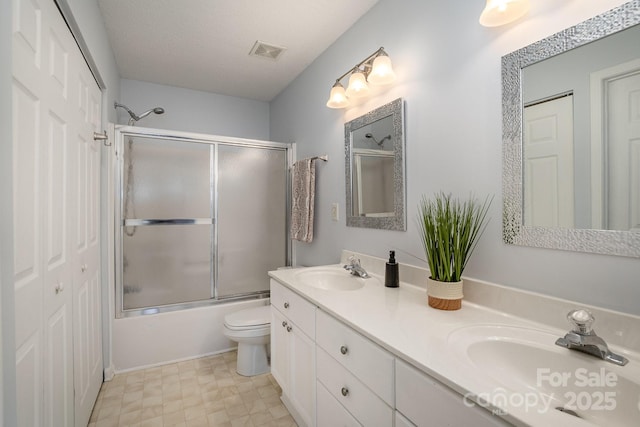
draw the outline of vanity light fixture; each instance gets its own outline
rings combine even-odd
[[[395,76],[390,59],[382,46],[379,49],[357,64],[356,66],[337,78],[331,90],[329,99],[326,105],[330,108],[344,108],[349,106],[349,98],[353,99],[367,96],[370,92],[369,85],[378,86],[390,84],[395,80]],[[348,86],[346,90],[340,81],[349,74]]]
[[[504,25],[514,21],[525,15],[528,11],[530,7],[530,0],[487,0],[486,5],[479,19],[480,24],[487,27],[494,27]]]

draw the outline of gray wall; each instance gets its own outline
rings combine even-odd
[[[329,154],[329,162],[317,165],[315,237],[312,244],[295,243],[298,264],[315,265],[338,262],[341,248],[345,248],[385,258],[389,249],[396,248],[399,261],[425,266],[424,259],[415,219],[419,197],[443,190],[464,197],[472,192],[479,196],[494,195],[490,223],[465,272],[466,276],[495,283],[640,315],[640,260],[635,259],[504,245],[501,238],[502,196],[501,59],[504,55],[623,3],[619,0],[558,2],[551,0],[532,2],[531,11],[525,19],[504,27],[484,28],[477,21],[485,2],[458,0],[449,2],[398,0],[382,0],[328,49],[271,103],[271,137],[275,140],[297,143],[298,158],[322,154]],[[344,123],[398,97],[406,100],[407,201],[408,225],[406,232],[370,230],[346,227],[343,216],[339,222],[331,222],[331,204],[337,202],[344,213],[345,199],[343,130]],[[380,46],[384,46],[392,59],[398,79],[391,88],[380,90],[365,103],[345,110],[330,110],[325,105],[333,80]]]
[[[253,139],[269,140],[269,103],[234,97],[139,81],[122,79],[121,84],[121,102],[138,114],[156,106],[164,107],[165,111],[162,115],[151,114],[137,123],[138,126],[193,132]],[[130,116],[119,107],[117,123],[126,124]]]

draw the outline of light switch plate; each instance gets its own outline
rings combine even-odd
[[[333,203],[331,207],[331,217],[333,221],[338,221],[339,219],[339,204],[337,203]]]

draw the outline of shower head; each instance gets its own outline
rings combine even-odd
[[[372,133],[369,133],[365,134],[365,137],[369,139],[372,139],[377,145],[382,147],[384,141],[388,139],[391,140],[391,135],[388,135],[384,137],[379,141],[374,137]]]
[[[162,114],[164,113],[164,109],[160,107],[156,107],[146,111],[139,115],[138,120],[143,118],[152,113],[157,114]]]
[[[129,125],[133,125],[136,122],[143,118],[152,113],[159,114],[164,114],[164,109],[160,107],[153,108],[144,112],[140,115],[136,115],[133,111],[126,106],[117,102],[114,102],[114,108],[118,108],[118,107],[122,108],[127,111],[130,116]]]

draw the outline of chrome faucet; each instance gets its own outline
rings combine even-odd
[[[591,327],[595,320],[594,316],[587,310],[582,309],[578,310],[573,310],[567,314],[567,318],[574,328],[566,334],[563,338],[558,338],[555,344],[569,349],[576,350],[595,356],[612,363],[623,366],[627,364],[628,360],[624,357],[610,351],[607,344],[601,337],[597,336],[595,332]]]
[[[353,275],[363,278],[369,278],[370,276],[362,266],[361,267],[360,260],[353,255],[348,258],[349,264],[343,267]]]

